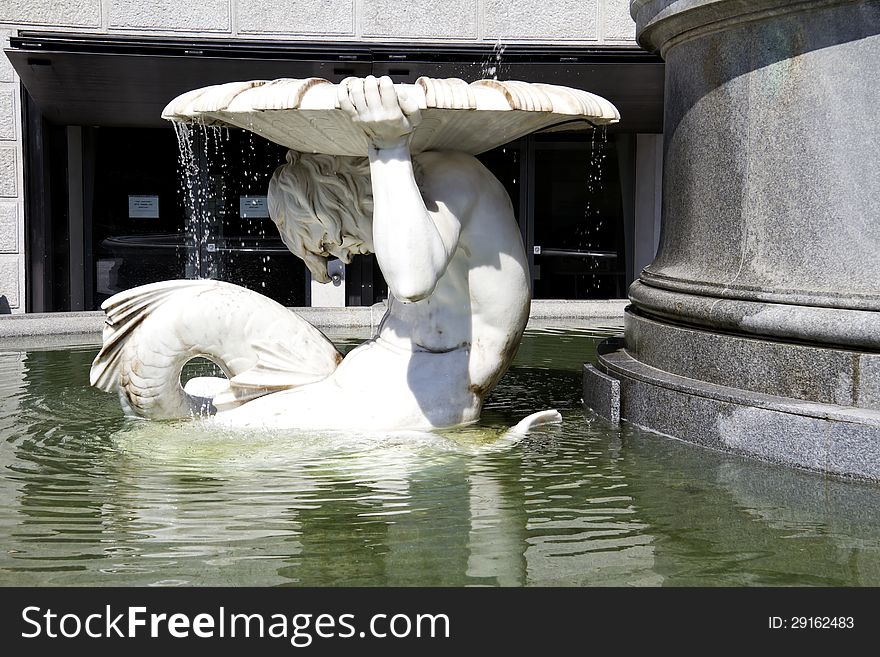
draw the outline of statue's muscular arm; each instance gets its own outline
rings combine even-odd
[[[392,295],[403,302],[415,302],[430,296],[447,267],[456,250],[461,229],[461,215],[445,204],[439,203],[429,211],[416,182],[407,137],[420,119],[418,108],[410,98],[399,96],[389,77],[363,79],[349,78],[340,85],[340,105],[365,132],[370,142],[369,156],[373,193],[373,243],[376,255]]]

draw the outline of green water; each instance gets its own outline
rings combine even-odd
[[[123,420],[115,397],[87,388],[86,377],[95,346],[17,351],[0,347],[0,584],[9,585],[880,585],[880,487],[840,481],[713,452],[627,426],[615,428],[580,407],[580,363],[593,360],[602,330],[530,329],[513,367],[490,398],[480,426],[436,435],[364,436],[220,433],[207,422],[152,423]],[[564,424],[539,430],[511,448],[495,449],[492,444],[505,429],[529,413],[551,407],[562,410]],[[334,336],[348,348],[359,341],[351,336]]]

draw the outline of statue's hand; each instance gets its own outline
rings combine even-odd
[[[404,145],[409,135],[421,119],[420,113],[417,103],[404,92],[395,88],[390,78],[385,75],[378,79],[371,75],[364,78],[347,78],[339,84],[339,102],[341,109],[350,115],[354,123],[362,128],[373,146],[378,149],[385,149]]]

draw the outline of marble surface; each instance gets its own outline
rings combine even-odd
[[[880,411],[843,407],[759,393],[678,376],[641,363],[623,348],[600,356],[600,369],[618,379],[621,385],[621,416],[634,424],[693,443],[786,465],[837,475],[876,480],[880,479]]]
[[[585,364],[583,370],[583,402],[586,407],[591,409],[603,418],[616,425],[620,422],[620,380],[603,373],[591,364]]]
[[[656,288],[707,297],[790,305],[870,311],[875,318],[880,307],[880,194],[880,164],[876,144],[880,142],[880,125],[874,120],[876,99],[873,82],[880,55],[880,6],[876,3],[754,1],[633,2],[643,45],[662,51],[666,60],[666,96],[663,231],[657,257],[642,274],[641,282]],[[872,331],[880,335],[880,322],[873,320]]]
[[[421,119],[408,139],[411,153],[433,150],[448,150],[477,154],[541,129],[569,121],[580,120],[586,125],[604,125],[617,122],[620,115],[609,101],[588,92],[563,86],[515,81],[480,80],[469,84],[456,78],[441,79],[422,77],[414,84],[395,84],[397,91],[420,110]],[[249,130],[295,151],[336,155],[367,156],[370,141],[339,105],[340,86],[320,78],[300,79],[258,80],[217,85],[190,91],[172,100],[163,111],[163,117],[170,120],[216,125],[229,125]]]
[[[690,441],[786,464],[843,475],[880,479],[877,351],[880,346],[880,167],[877,148],[875,69],[880,57],[880,4],[842,0],[791,2],[787,0],[633,0],[630,6],[640,44],[663,55],[666,65],[664,145],[663,228],[657,256],[629,289],[634,311],[628,315],[625,347],[599,357],[605,371],[621,379],[621,415],[637,424]]]
[[[679,376],[755,392],[831,404],[880,410],[880,398],[876,384],[876,371],[880,364],[880,354],[846,349],[831,349],[813,345],[727,334],[666,323],[628,312],[626,316],[627,349],[644,364]]]

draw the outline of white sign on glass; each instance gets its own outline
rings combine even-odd
[[[128,195],[129,218],[159,218],[159,195]]]
[[[249,219],[258,218],[269,218],[267,196],[240,196],[240,217]]]

